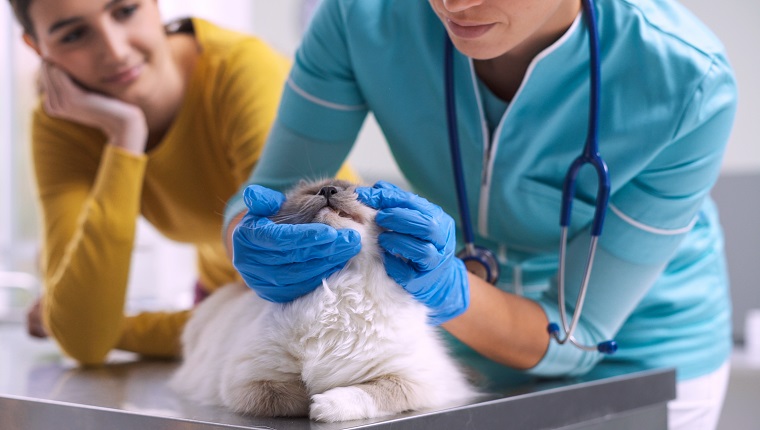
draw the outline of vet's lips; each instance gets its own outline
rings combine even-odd
[[[494,23],[484,24],[467,23],[457,22],[448,18],[446,20],[446,24],[451,33],[458,37],[465,39],[472,39],[480,37],[489,31],[496,25]]]

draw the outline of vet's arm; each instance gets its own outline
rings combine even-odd
[[[353,78],[351,58],[345,36],[343,21],[335,3],[330,8],[324,7],[312,20],[309,29],[303,38],[283,91],[276,119],[269,133],[261,155],[245,185],[257,184],[278,191],[284,191],[306,177],[313,180],[336,176],[356,183],[359,177],[343,165],[356,139],[369,110],[359,85]],[[227,203],[222,237],[226,240],[228,252],[232,255],[233,245],[232,234],[248,209],[243,201],[244,185]]]
[[[549,346],[549,336],[547,330],[548,321],[544,312],[537,303],[523,297],[504,292],[475,275],[468,273],[470,289],[470,302],[465,312],[458,317],[443,323],[442,327],[465,344],[492,360],[517,369],[528,369],[534,367],[542,358]]]
[[[503,291],[470,274],[470,305],[463,315],[444,324],[444,328],[460,340],[488,358],[508,366],[544,376],[577,375],[587,373],[604,355],[599,353],[583,351],[568,344],[560,345],[550,339],[547,328],[550,321],[559,322],[556,285],[536,301]],[[616,257],[599,247],[596,253],[591,285],[588,290],[581,320],[574,334],[575,338],[586,344],[594,344],[612,338],[663,269],[663,264],[639,264],[628,262]],[[581,282],[582,270],[590,236],[582,233],[568,245],[568,266],[566,291],[568,308],[573,305]]]

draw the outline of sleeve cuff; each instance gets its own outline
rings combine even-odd
[[[231,221],[238,215],[247,211],[247,208],[242,197],[243,186],[239,192],[232,196],[228,202],[225,210],[222,231],[222,238],[226,241]]]

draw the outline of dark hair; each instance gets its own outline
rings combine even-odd
[[[16,18],[23,28],[24,32],[32,37],[36,37],[35,34],[34,29],[29,13],[29,7],[32,1],[33,0],[10,0],[10,3],[15,14]]]
[[[17,20],[21,25],[25,33],[35,38],[36,36],[32,22],[29,13],[29,7],[32,1],[33,0],[9,0],[15,16]],[[182,18],[166,25],[168,33],[180,32],[181,33],[189,33],[194,34],[194,28],[192,22],[189,18]]]

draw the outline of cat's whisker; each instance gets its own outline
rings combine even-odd
[[[310,220],[314,216],[310,213],[313,212],[308,208],[300,208],[298,212],[293,213],[289,214],[276,215],[271,218],[276,222],[281,223],[288,223],[295,224],[302,223],[306,220]]]

